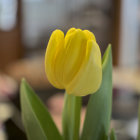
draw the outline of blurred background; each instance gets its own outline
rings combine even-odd
[[[112,43],[113,59],[113,106],[111,126],[115,128],[119,140],[136,140],[138,119],[137,121],[138,100],[140,93],[140,17],[140,0],[62,0],[0,0],[0,140],[26,140],[26,138],[20,115],[19,86],[22,77],[26,78],[27,80],[47,106],[60,130],[61,130],[61,116],[63,104],[63,92],[52,87],[49,83],[45,75],[44,68],[44,57],[45,51],[49,37],[54,29],[60,29],[66,32],[69,28],[73,27],[91,30],[95,35],[99,45],[103,54],[109,43]],[[83,100],[82,116],[81,120],[83,124],[86,105],[89,97],[84,97]]]

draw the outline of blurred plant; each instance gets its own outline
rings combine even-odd
[[[93,34],[87,30],[83,31],[79,29],[71,28],[64,39],[63,33],[59,30],[56,30],[52,35],[49,42],[45,59],[46,71],[47,76],[50,81],[55,87],[59,88],[66,89],[64,107],[63,112],[62,125],[63,131],[61,135],[47,109],[40,100],[29,85],[23,78],[20,90],[21,100],[22,118],[25,129],[29,140],[94,140],[115,140],[116,137],[113,129],[110,133],[110,124],[112,104],[112,61],[111,46],[109,45],[105,53],[101,62],[100,50],[96,42],[96,40]],[[87,109],[83,129],[81,135],[79,131],[80,124],[80,120],[81,100],[82,96],[89,95],[87,94],[91,94],[88,102]],[[83,54],[81,58],[81,53]]]

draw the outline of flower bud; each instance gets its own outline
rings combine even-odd
[[[45,69],[47,77],[51,84],[55,87],[61,89],[65,89],[67,94],[72,94],[76,96],[83,96],[94,93],[95,92],[99,89],[102,79],[102,73],[101,54],[100,49],[96,41],[94,34],[87,30],[84,30],[72,28],[71,29],[70,28],[64,37],[64,33],[60,30],[55,30],[52,34],[49,41],[46,51],[45,58]]]

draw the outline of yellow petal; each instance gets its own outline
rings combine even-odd
[[[66,35],[73,33],[73,32],[77,30],[75,28],[71,28],[67,31]]]
[[[54,62],[55,63],[54,68],[54,73],[56,78],[59,83],[61,83],[61,85],[64,89],[65,85],[64,87],[63,76],[64,70],[63,69],[65,61],[65,53],[64,42],[62,46],[61,44],[59,47],[59,49],[56,54]]]
[[[61,84],[64,88],[64,83],[63,78],[64,68],[63,70],[65,61],[66,53],[66,48],[64,48],[64,45],[60,45],[62,46],[59,46],[59,49],[56,54],[55,59],[54,71],[56,78],[59,83],[61,83]],[[73,32],[77,29],[74,28],[72,28],[68,30],[66,36],[71,35],[69,34],[75,33]]]
[[[52,34],[49,41],[46,52],[45,57],[45,69],[47,77],[51,84],[57,88],[63,89],[64,88],[62,84],[63,83],[60,83],[57,79],[56,75],[55,74],[55,67],[56,53],[57,55],[62,46],[64,46],[64,34],[63,32],[59,30],[55,30]]]
[[[86,44],[87,40],[85,34],[81,31],[83,30],[77,29],[75,30],[70,34],[67,34],[65,38],[65,46],[64,44],[65,52],[65,61],[63,69],[63,77],[64,85],[66,86],[74,77],[79,70],[79,69],[81,65],[82,64],[86,49]]]
[[[96,41],[96,39],[93,33],[88,30],[84,30],[83,32],[84,32],[88,40],[92,40]]]
[[[80,70],[75,77],[71,82],[66,88],[67,93],[69,94],[73,94],[77,96],[84,96],[88,94],[91,94],[97,91],[100,86],[102,78],[102,74],[101,59],[101,55],[99,47],[95,41],[91,40],[89,40],[87,44],[86,55],[86,56],[82,65],[80,69]]]

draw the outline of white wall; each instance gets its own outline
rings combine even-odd
[[[139,36],[139,27],[138,12],[140,11],[139,8],[139,0],[122,0],[121,19],[121,23],[120,40],[120,50],[119,65],[125,67],[137,66],[138,60],[138,59],[139,51],[138,53],[139,41],[140,37]]]
[[[40,36],[43,32],[47,32],[47,31],[52,29],[53,28],[62,28],[62,30],[64,26],[66,26],[68,19],[68,14],[73,13],[77,10],[83,7],[87,4],[92,2],[95,5],[99,7],[105,7],[107,8],[109,6],[110,0],[67,0],[23,0],[23,13],[22,11],[23,17],[23,41],[26,46],[33,47],[35,46],[40,38]]]
[[[64,26],[66,22],[68,13],[71,11],[72,11],[78,7],[80,8],[86,1],[87,0],[23,0],[23,12],[22,10],[23,20],[23,40],[27,46],[34,47],[43,32],[47,32],[47,30],[52,29],[50,28],[56,27],[60,28]]]

